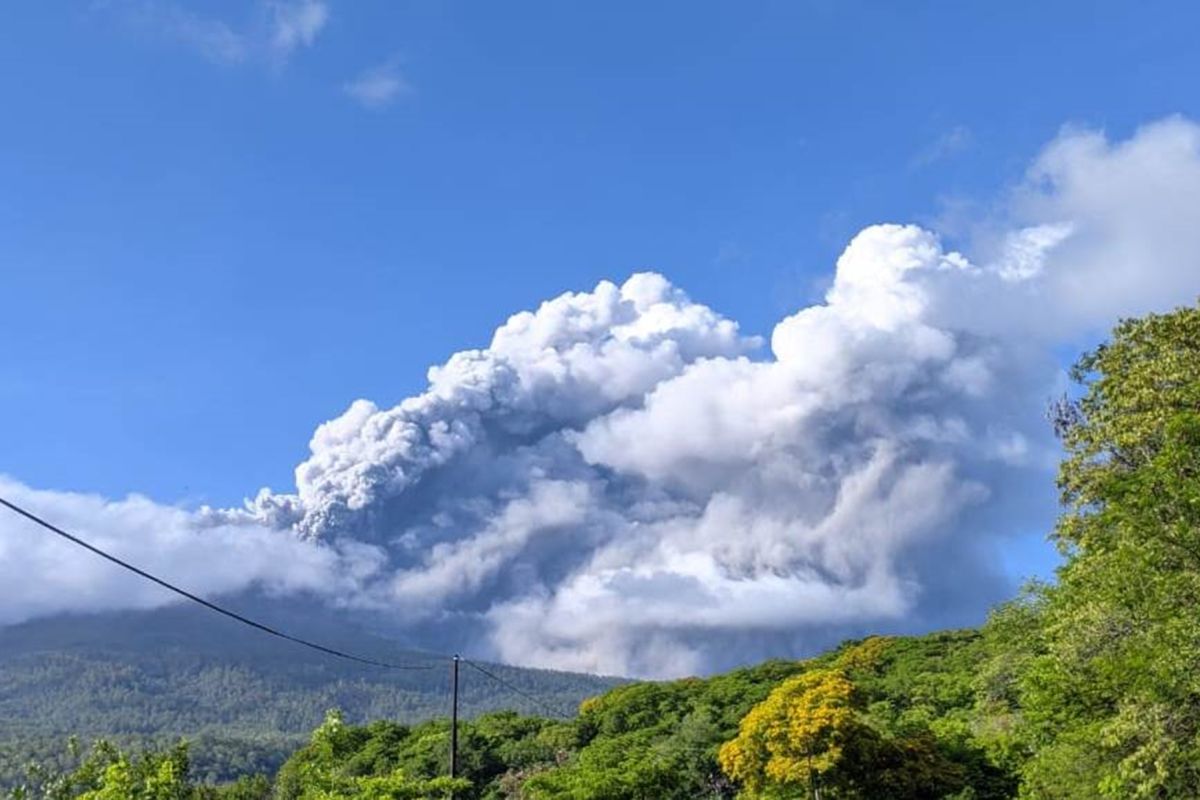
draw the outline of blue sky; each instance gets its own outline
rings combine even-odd
[[[242,3],[113,2],[18,3],[0,28],[0,256],[5,300],[0,318],[0,470],[32,485],[121,495],[136,490],[164,502],[231,504],[263,485],[287,488],[313,427],[361,396],[388,405],[422,388],[425,368],[461,348],[483,345],[506,316],[562,292],[651,267],[755,334],[819,296],[847,239],[869,222],[937,220],[951,206],[992,203],[1065,123],[1099,127],[1118,137],[1163,114],[1200,114],[1195,4],[789,2],[537,3],[334,2],[312,37],[276,47],[261,8]],[[346,87],[371,74],[392,79],[395,96],[366,105]],[[196,32],[229,34],[236,47],[222,51]]]
[[[973,624],[1024,575],[1051,571],[1055,451],[1040,406],[1062,386],[1061,367],[1120,315],[1167,309],[1200,294],[1199,7],[1188,3],[456,3],[329,0],[97,0],[14,5],[0,30],[0,491],[140,563],[213,596],[262,585],[386,612],[442,650],[458,646],[437,621],[451,615],[479,656],[543,666],[648,675],[691,674],[761,657],[809,653],[846,635]],[[65,610],[156,606],[163,596],[0,517],[0,624]],[[494,347],[450,362],[428,393],[426,369],[469,347],[485,348],[508,316],[569,290],[580,291],[504,328]],[[238,510],[263,485],[276,490]]]

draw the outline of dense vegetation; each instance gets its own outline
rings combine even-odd
[[[1051,417],[1066,449],[1059,477],[1065,509],[1053,535],[1065,558],[1055,584],[1030,586],[1022,596],[996,611],[981,631],[949,632],[914,638],[871,637],[803,662],[771,662],[713,678],[621,685],[582,703],[571,719],[549,719],[510,712],[489,712],[462,724],[459,778],[446,778],[449,727],[444,719],[409,725],[384,720],[353,727],[333,711],[272,778],[250,777],[218,788],[190,781],[186,749],[175,747],[132,756],[103,743],[89,756],[67,752],[79,767],[33,770],[15,797],[327,800],[334,798],[455,798],[462,800],[671,800],[687,798],[825,798],[1089,800],[1093,798],[1200,798],[1200,474],[1200,308],[1121,323],[1110,342],[1082,358],[1074,372],[1080,395],[1057,404]]]
[[[1062,404],[1053,417],[1066,449],[1059,476],[1065,510],[1053,534],[1066,559],[1053,586],[1039,587],[1028,599],[1002,611],[991,624],[1008,678],[996,686],[996,703],[1019,722],[1011,742],[1027,760],[1023,763],[1024,797],[1200,798],[1200,505],[1200,307],[1120,323],[1110,342],[1080,360],[1073,375],[1085,390],[1081,400]]]
[[[785,696],[793,681],[837,674],[856,692],[855,711],[864,727],[881,733],[871,740],[875,756],[888,758],[892,768],[878,785],[898,789],[890,797],[941,797],[922,788],[925,781],[934,777],[946,791],[975,786],[974,798],[1008,798],[1015,784],[1012,774],[995,765],[971,733],[974,699],[973,676],[987,654],[980,634],[964,631],[911,639],[873,638],[806,662],[771,662],[712,678],[625,685],[582,703],[577,716],[568,720],[523,716],[513,712],[492,712],[460,724],[460,779],[455,796],[461,800],[569,798],[733,798],[739,785],[721,768],[725,751],[757,709]],[[181,750],[165,749],[134,758],[105,745],[76,772],[52,777],[34,775],[27,783],[34,794],[45,794],[45,786],[71,786],[76,794],[106,791],[107,772],[95,764],[124,764],[113,779],[127,782],[135,772],[149,782],[167,759],[175,758],[178,796],[201,797],[226,793],[293,800],[333,797],[443,797],[451,785],[445,780],[450,730],[445,718],[410,726],[382,720],[363,726],[346,726],[339,713],[331,713],[303,746],[282,766],[273,782],[247,780],[219,790],[186,782]],[[823,772],[822,779],[832,788],[845,766]]]

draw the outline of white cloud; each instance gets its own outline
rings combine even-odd
[[[1112,143],[1101,132],[1069,129],[1043,151],[1030,170],[1016,201],[1018,220],[1071,225],[1076,232],[1052,251],[1035,283],[1060,318],[1058,329],[1106,327],[1119,315],[1139,314],[1196,299],[1200,272],[1200,226],[1195,225],[1200,206],[1200,125],[1176,116],[1144,126],[1127,140]]]
[[[1028,281],[1037,277],[1044,269],[1047,256],[1056,247],[1074,233],[1074,225],[1061,222],[1031,226],[1010,232],[1005,236],[1000,260],[997,264],[997,272],[1002,279],[1015,282]]]
[[[341,548],[311,542],[247,521],[209,524],[202,514],[156,503],[139,495],[116,501],[79,493],[36,490],[0,475],[0,495],[82,537],[94,545],[197,593],[216,595],[256,588],[273,595],[309,592],[331,598],[354,591],[367,576],[381,566],[382,551],[351,543]],[[134,577],[116,565],[86,552],[6,510],[0,517],[0,624],[63,611],[155,607],[179,600],[167,590]]]
[[[250,44],[245,37],[223,21],[199,17],[176,7],[164,7],[159,22],[165,35],[195,50],[209,60],[223,64],[236,64],[246,60],[250,50]]]
[[[311,46],[328,21],[329,13],[327,4],[319,0],[271,0],[266,5],[269,18],[269,45],[276,58],[286,60],[296,48]]]
[[[329,19],[328,5],[322,0],[264,0],[246,7],[254,12],[249,18],[232,21],[205,16],[168,0],[114,0],[96,6],[108,11],[139,32],[180,44],[215,63],[230,65],[258,60],[281,67],[298,48],[311,46]]]
[[[470,651],[519,663],[651,675],[702,671],[771,655],[803,654],[849,634],[970,623],[1010,588],[995,569],[1008,536],[1048,524],[1055,508],[1051,474],[1054,450],[1040,412],[1062,378],[1055,349],[1101,331],[1119,316],[1191,302],[1200,291],[1200,239],[1190,222],[1200,208],[1200,128],[1168,119],[1115,144],[1091,132],[1066,131],[1042,153],[1012,199],[1009,228],[996,227],[967,256],[947,249],[935,233],[912,226],[874,225],[857,234],[840,258],[825,300],[782,319],[765,345],[652,272],[559,297],[507,320],[486,348],[458,353],[429,372],[428,390],[387,409],[362,400],[316,430],[292,493],[262,492],[243,509],[168,510],[140,499],[120,503],[6,487],[37,499],[43,510],[207,592],[235,591],[250,585],[319,592],[339,604],[380,611],[418,641],[437,647],[461,632]],[[28,556],[0,551],[0,586],[16,587],[3,605],[9,619],[90,605],[142,605],[151,602],[75,556],[46,591],[35,577],[68,563],[63,553]]]
[[[371,109],[380,109],[390,105],[401,96],[413,92],[412,87],[400,71],[398,61],[392,60],[383,64],[366,70],[343,87],[346,93],[364,107]]]

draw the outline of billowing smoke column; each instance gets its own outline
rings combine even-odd
[[[1050,476],[1056,454],[1040,412],[1063,386],[1055,347],[1079,345],[1123,315],[1192,301],[1200,287],[1200,234],[1191,222],[1200,204],[1200,130],[1183,120],[1167,120],[1116,146],[1091,133],[1066,133],[1048,148],[1007,204],[1009,218],[978,236],[976,260],[945,250],[936,234],[913,226],[880,225],[864,229],[843,252],[826,299],[781,321],[765,344],[651,272],[552,300],[501,325],[488,348],[458,353],[430,372],[428,390],[389,409],[361,400],[316,431],[292,493],[263,491],[243,508],[178,511],[135,499],[119,503],[4,486],[41,508],[79,509],[75,520],[90,534],[210,592],[256,585],[274,593],[314,592],[343,607],[382,612],[416,643],[440,648],[454,630],[474,654],[530,665],[644,675],[699,673],[760,657],[807,654],[846,635],[976,622],[1011,586],[998,567],[1010,537],[1046,528],[1055,510]],[[108,577],[87,566],[71,577],[97,605],[154,605],[152,593],[118,600]],[[7,610],[10,619],[72,606],[30,585]],[[51,557],[0,550],[0,573],[39,574]]]
[[[692,672],[732,658],[803,651],[856,627],[884,627],[909,619],[971,619],[1004,588],[988,566],[995,538],[984,510],[971,522],[965,513],[989,502],[991,484],[1015,485],[1035,455],[1038,415],[999,414],[1013,388],[1024,401],[1032,389],[991,339],[937,326],[938,286],[948,280],[1010,281],[1003,271],[981,272],[918,227],[877,226],[860,233],[842,257],[826,304],[805,309],[776,326],[769,352],[655,274],[637,274],[620,286],[602,282],[592,293],[564,295],[505,323],[486,350],[459,353],[431,373],[429,390],[387,410],[362,401],[316,431],[310,458],[298,467],[296,494],[261,493],[244,512],[213,514],[226,523],[254,521],[335,545],[346,538],[374,547],[379,567],[350,601],[431,629],[472,618],[499,658],[543,665],[642,674]],[[1003,519],[1011,525],[1021,509],[1005,497]],[[953,589],[970,590],[973,601],[963,608]]]

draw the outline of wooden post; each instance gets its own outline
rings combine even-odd
[[[452,661],[452,702],[451,725],[450,768],[449,774],[451,778],[457,777],[458,724],[458,703],[459,669],[460,658],[456,653]]]

